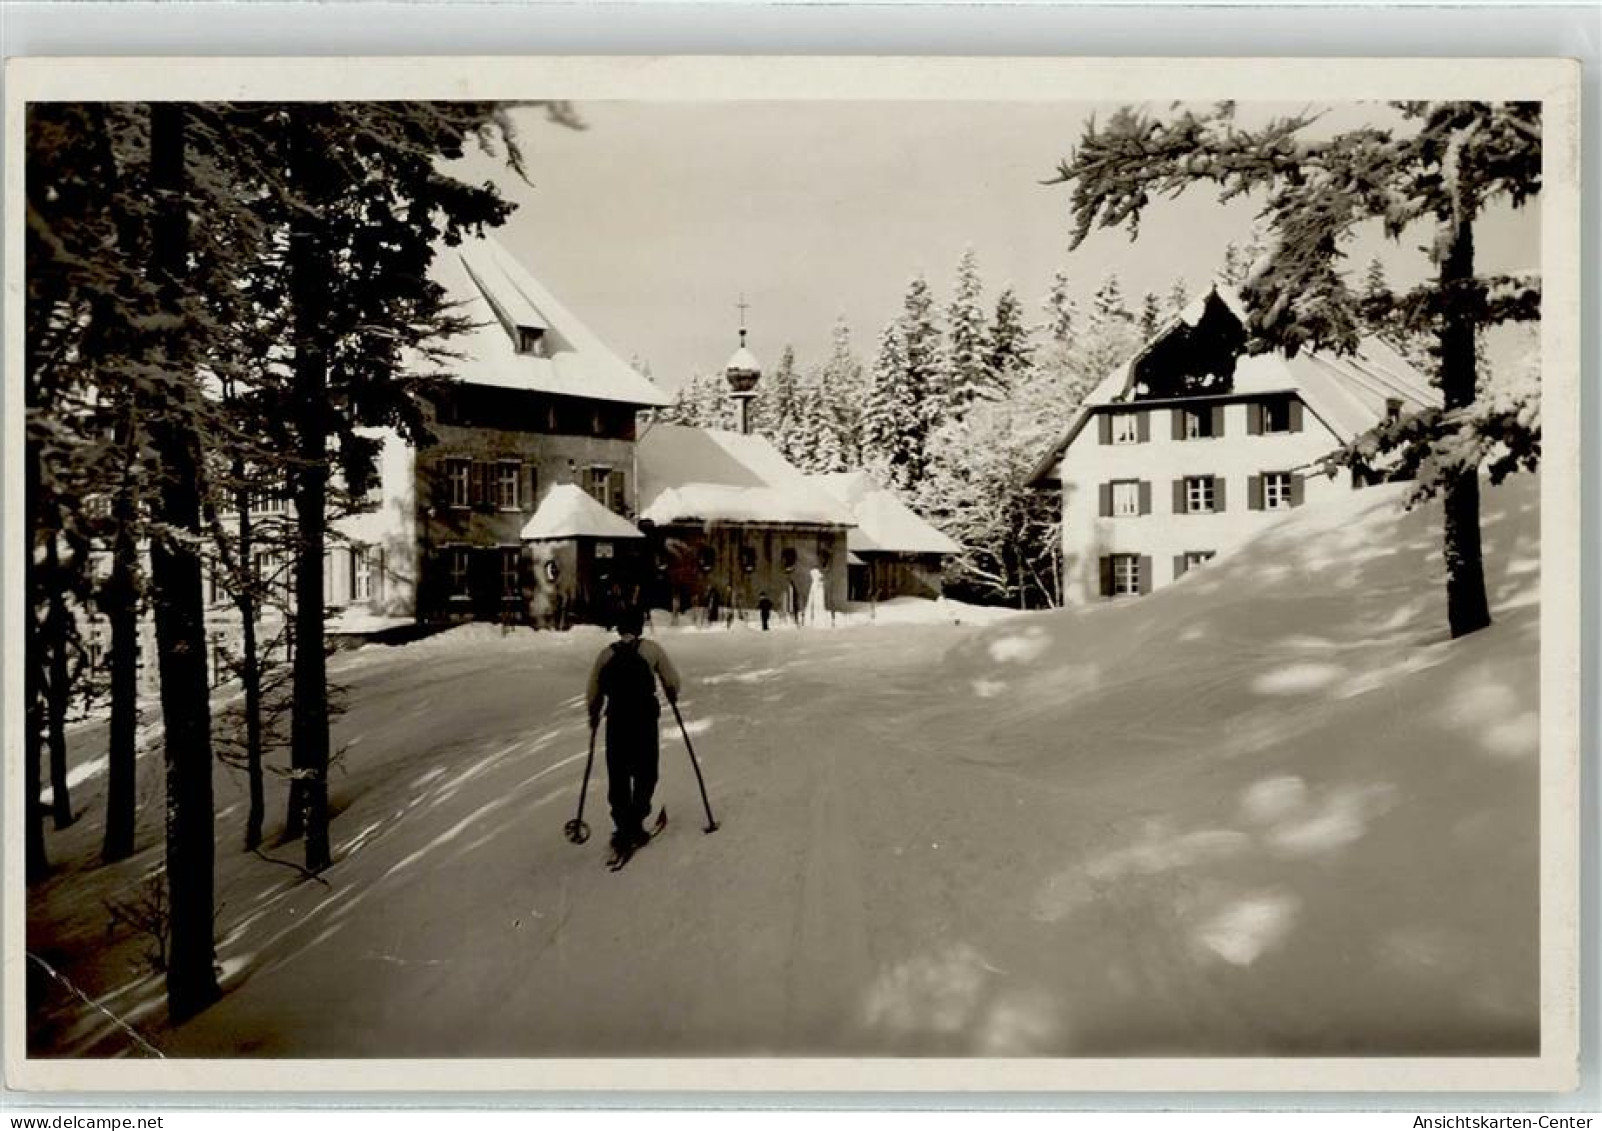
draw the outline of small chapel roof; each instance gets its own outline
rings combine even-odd
[[[850,526],[854,523],[849,509],[790,464],[765,437],[720,430],[656,423],[644,431],[638,442],[641,518],[662,525],[723,522],[752,524]]]
[[[857,524],[847,534],[848,548],[851,552],[930,554],[955,554],[961,549],[956,542],[910,509],[891,492],[875,483],[867,473],[861,470],[811,476],[812,481],[849,508]]]

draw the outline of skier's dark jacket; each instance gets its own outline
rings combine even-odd
[[[614,708],[621,712],[657,714],[660,709],[655,697],[654,679],[658,679],[670,701],[676,701],[680,687],[679,675],[663,649],[652,640],[626,637],[600,651],[590,672],[587,694],[587,705],[592,726],[599,722],[604,699],[609,713]]]

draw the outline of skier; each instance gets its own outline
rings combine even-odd
[[[614,827],[611,844],[615,857],[623,858],[650,839],[643,823],[649,814],[658,775],[659,748],[658,719],[661,709],[655,693],[658,677],[670,703],[677,703],[681,678],[663,649],[655,642],[642,639],[643,616],[638,608],[626,609],[617,624],[619,639],[601,651],[592,666],[586,691],[591,730],[598,728],[604,701],[607,719],[606,762],[609,780],[608,799]]]
[[[769,631],[770,619],[773,607],[773,602],[765,590],[759,594],[758,606],[762,631]]]

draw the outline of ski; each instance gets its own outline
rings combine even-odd
[[[645,845],[641,845],[628,849],[613,849],[606,862],[608,871],[615,872],[622,870],[627,864],[634,854]],[[656,820],[648,832],[648,843],[662,832],[666,826],[668,820],[666,811],[664,806],[659,812]]]

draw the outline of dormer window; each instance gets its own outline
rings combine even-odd
[[[545,329],[527,326],[517,326],[516,331],[516,348],[518,353],[539,357],[546,357]]]

